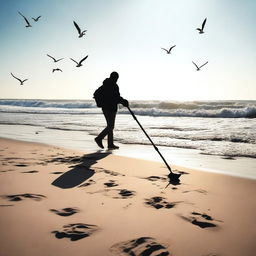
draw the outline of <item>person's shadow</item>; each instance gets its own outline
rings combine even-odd
[[[89,168],[94,164],[98,162],[97,161],[103,158],[104,158],[110,154],[110,152],[105,152],[97,151],[97,152],[89,154],[79,157],[61,157],[53,159],[50,161],[53,162],[70,163],[75,165],[71,165],[72,169],[66,172],[52,182],[52,185],[64,189],[76,187],[94,175],[95,171]]]

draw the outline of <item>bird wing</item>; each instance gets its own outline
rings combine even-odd
[[[30,25],[29,21],[27,19],[24,15],[19,12],[18,12],[25,20],[28,26],[29,25]]]
[[[207,18],[205,18],[202,24],[202,29],[203,31]]]
[[[55,61],[57,60],[53,57],[47,54],[47,56],[51,58]]]
[[[208,62],[207,60],[207,62],[200,66],[199,68],[200,68],[207,64]]]
[[[71,58],[70,59],[76,63],[77,65],[78,63],[78,62]]]
[[[21,82],[21,79],[18,78],[11,73],[12,76],[16,79]]]
[[[25,83],[24,82],[28,80],[29,79],[25,79],[21,82]]]
[[[167,53],[168,51],[168,50],[164,48],[160,48],[166,51]]]
[[[197,68],[198,69],[199,69],[197,65],[198,64],[195,64],[192,60],[192,62]]]
[[[86,58],[87,60],[88,55],[85,57],[81,60],[80,60],[79,64],[81,64]]]
[[[19,14],[24,18],[26,17],[21,13],[18,11]]]
[[[57,62],[63,59],[64,58],[61,58],[59,59],[55,61]]]
[[[81,33],[81,30],[77,23],[74,21],[73,22],[79,34]]]
[[[30,24],[26,17],[24,17],[25,20],[28,26],[29,25],[30,27]]]
[[[23,18],[27,23],[29,25],[30,25],[27,19],[22,13],[18,12]]]
[[[175,45],[173,46],[168,50],[170,51],[175,47],[177,46]]]
[[[41,15],[36,18],[33,18],[32,16],[32,18],[35,22],[38,21],[41,16]]]

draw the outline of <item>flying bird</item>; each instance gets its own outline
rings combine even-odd
[[[27,24],[26,27],[33,27],[31,25],[25,16],[19,12],[18,12],[24,19],[25,20]]]
[[[83,58],[83,59],[78,62],[75,60],[71,58],[69,58],[77,64],[76,67],[81,67],[82,66],[82,62],[86,59],[87,59],[88,55],[87,56]]]
[[[61,69],[57,68],[53,69],[52,72],[53,74],[55,71],[59,71],[63,72]]]
[[[167,54],[170,54],[172,49],[177,46],[175,45],[169,48],[171,49],[168,50],[164,48],[160,48],[164,50],[165,50]]]
[[[192,61],[192,62],[196,67],[198,72],[199,71],[201,70],[199,69],[208,63],[208,61],[204,63],[204,64],[199,67],[198,66],[197,64]]]
[[[203,34],[204,32],[205,22],[206,24],[207,18],[205,18],[202,24],[202,27],[200,28],[195,29],[199,31],[199,34]]]
[[[41,15],[36,18],[32,18],[34,17],[31,18],[36,22],[41,18]]]
[[[47,56],[51,58],[51,60],[52,58],[54,62],[57,62],[63,59],[64,58],[56,59],[53,57],[47,54]]]
[[[18,78],[11,73],[12,76],[20,82],[20,85],[23,85],[24,82],[28,80],[29,79],[26,79],[22,80]]]
[[[87,31],[88,30],[85,30],[81,31],[80,27],[78,25],[75,21],[73,21],[74,25],[76,28],[78,32],[79,36],[79,38],[83,37]]]

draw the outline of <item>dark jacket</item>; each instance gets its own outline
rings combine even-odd
[[[110,78],[106,78],[103,82],[103,89],[104,101],[102,105],[102,109],[108,110],[116,112],[118,108],[117,106],[119,103],[124,104],[128,101],[124,99],[120,96],[119,89],[118,85],[111,79]]]

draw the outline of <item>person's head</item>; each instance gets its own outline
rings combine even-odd
[[[118,82],[117,81],[119,77],[119,74],[118,73],[114,71],[114,73],[113,71],[110,75],[110,79],[114,81],[114,82]]]

